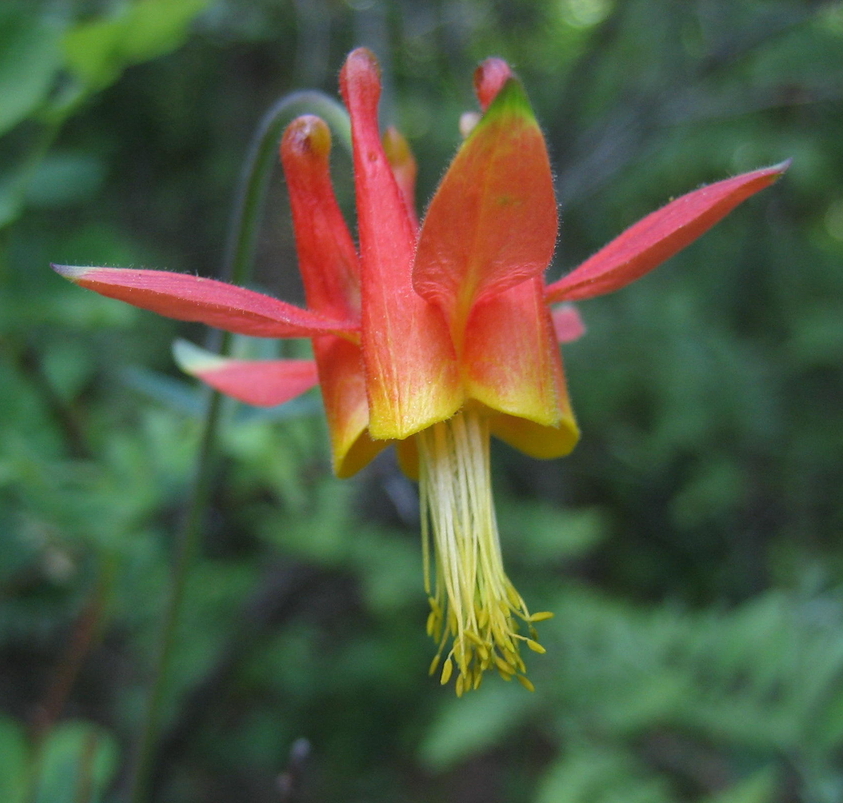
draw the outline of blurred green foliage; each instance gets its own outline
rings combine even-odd
[[[166,700],[165,729],[156,755],[153,795],[156,801],[452,801],[459,803],[833,803],[843,799],[843,546],[843,3],[802,0],[510,0],[177,0],[8,0],[0,5],[0,749],[0,798],[5,802],[120,801],[142,714],[177,532],[193,467],[204,395],[175,372],[168,351],[176,334],[200,341],[204,334],[85,292],[52,275],[47,264],[143,265],[215,275],[222,263],[227,214],[251,131],[274,98],[299,88],[333,92],[342,57],[357,43],[373,47],[385,67],[384,117],[407,132],[420,162],[420,199],[429,197],[458,141],[458,115],[472,106],[471,69],[484,56],[499,53],[519,69],[546,132],[557,175],[563,227],[552,272],[566,271],[644,213],[700,183],[793,157],[789,174],[655,274],[619,294],[582,305],[589,334],[564,350],[572,395],[585,437],[570,459],[542,464],[498,446],[494,455],[504,552],[511,575],[532,608],[556,612],[541,630],[549,654],[530,660],[536,694],[493,680],[460,701],[425,675],[433,650],[426,638],[414,490],[388,455],[351,482],[332,478],[317,396],[265,413],[227,404],[201,556],[191,573]],[[301,298],[281,174],[274,178],[254,275],[257,284],[290,300]],[[343,205],[352,211],[349,158],[338,151],[335,173]],[[241,342],[237,348],[272,351],[278,344]]]

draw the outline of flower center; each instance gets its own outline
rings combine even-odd
[[[457,666],[456,694],[478,688],[487,669],[496,669],[506,681],[516,677],[527,689],[532,690],[519,649],[522,643],[534,651],[543,653],[532,623],[550,618],[552,614],[545,612],[529,615],[526,605],[504,572],[490,481],[489,428],[487,419],[477,412],[463,410],[447,421],[437,423],[417,435],[420,458],[420,492],[425,585],[431,608],[426,631],[440,646],[430,668],[431,675],[437,670],[448,640],[453,641],[442,665],[441,683],[446,685]],[[529,637],[518,632],[522,623],[527,627]],[[434,554],[431,559],[431,539]]]

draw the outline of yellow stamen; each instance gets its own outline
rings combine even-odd
[[[457,669],[456,690],[459,697],[464,691],[478,688],[487,669],[496,669],[506,680],[514,676],[527,688],[532,690],[532,685],[523,675],[525,668],[518,649],[523,641],[534,652],[543,652],[531,623],[548,618],[551,614],[544,612],[530,615],[523,600],[504,572],[490,483],[489,430],[487,420],[477,411],[462,411],[449,420],[435,424],[417,435],[420,460],[420,486],[425,584],[430,603],[427,632],[439,644],[438,653],[431,666],[431,674],[435,673],[448,640],[452,642],[444,662],[440,681],[445,684]],[[531,637],[519,634],[519,618],[526,624]]]

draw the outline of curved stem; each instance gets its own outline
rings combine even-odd
[[[178,538],[178,552],[160,633],[152,683],[131,777],[128,800],[132,803],[145,803],[149,790],[154,752],[160,729],[167,675],[189,571],[199,544],[202,523],[209,500],[217,429],[221,410],[221,395],[215,392],[209,392],[197,459],[184,520]],[[283,125],[294,115],[305,111],[319,113],[332,127],[340,140],[350,149],[350,125],[347,114],[340,104],[320,92],[304,91],[285,96],[271,107],[259,125],[245,161],[233,207],[222,277],[235,284],[244,284],[248,279],[268,185]],[[219,352],[228,354],[232,335],[225,333],[220,343]]]
[[[273,166],[278,158],[277,149],[283,127],[296,115],[302,113],[314,113],[323,117],[350,153],[351,147],[350,121],[345,109],[336,101],[323,93],[316,91],[299,91],[283,97],[270,108],[259,125],[251,144],[244,166],[235,200],[222,279],[235,284],[242,284],[245,280],[252,261],[257,233],[261,222],[261,212]]]

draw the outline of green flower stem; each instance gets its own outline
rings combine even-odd
[[[179,537],[178,553],[172,576],[169,595],[162,622],[153,679],[135,760],[129,796],[130,803],[142,803],[146,801],[155,747],[160,728],[166,679],[184,595],[188,573],[198,547],[202,524],[210,493],[213,449],[221,405],[221,395],[210,392],[187,509]]]
[[[261,214],[272,169],[278,160],[277,149],[283,127],[295,116],[305,112],[319,115],[328,123],[342,144],[351,152],[351,134],[349,117],[345,110],[337,101],[318,91],[300,91],[285,96],[269,109],[258,127],[245,162],[235,205],[229,237],[223,279],[239,285],[246,281],[252,262],[257,234],[261,221]]]
[[[217,431],[221,410],[221,395],[210,391],[194,474],[184,520],[178,539],[178,553],[172,576],[170,590],[161,626],[152,683],[130,783],[128,800],[132,803],[144,803],[148,796],[155,747],[160,731],[167,676],[189,572],[198,548],[202,526],[210,495]],[[268,184],[276,158],[276,151],[283,127],[293,116],[304,112],[317,113],[329,123],[340,141],[350,150],[350,124],[347,114],[340,104],[320,92],[306,91],[287,95],[270,108],[258,127],[245,162],[234,204],[223,272],[223,279],[236,284],[245,284],[249,277]],[[231,335],[225,332],[218,350],[224,355],[230,351]]]

